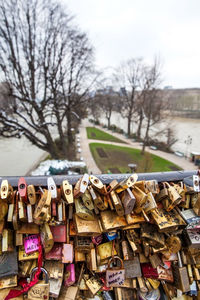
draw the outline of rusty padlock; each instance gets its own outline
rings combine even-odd
[[[123,261],[119,256],[115,256],[111,258],[108,263],[108,267],[106,271],[106,283],[107,287],[119,287],[123,285],[125,278],[125,271]],[[120,267],[116,267],[114,268],[110,266],[111,262],[116,259],[120,260],[121,264],[121,266]]]

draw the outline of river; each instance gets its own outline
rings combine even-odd
[[[200,144],[198,138],[199,136],[200,138],[200,120],[198,119],[191,119],[187,118],[173,117],[166,122],[158,125],[151,131],[151,135],[152,134],[158,131],[162,128],[166,127],[170,127],[173,131],[175,139],[177,139],[177,141],[172,147],[173,150],[183,152],[185,156],[186,155],[189,156],[189,153],[193,151],[198,152],[200,152]],[[114,112],[111,117],[111,124],[114,124],[119,127],[127,131],[127,119],[123,118],[122,118],[120,114]],[[133,132],[136,131],[136,124],[133,122],[131,127]],[[102,116],[100,120],[102,123],[107,124],[107,120]],[[161,136],[157,139],[160,139],[164,141],[166,141],[166,137],[165,136]],[[144,130],[143,128],[143,132],[144,134]],[[188,141],[188,143],[185,142]]]
[[[30,170],[36,166],[38,162],[45,154],[45,152],[32,145],[24,136],[20,139],[12,138],[8,139],[2,138],[0,140],[0,176],[25,176]]]

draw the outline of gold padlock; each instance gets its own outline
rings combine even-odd
[[[45,299],[48,300],[49,298],[50,285],[49,284],[49,277],[47,271],[43,268],[41,268],[41,270],[45,275],[45,284],[44,282],[40,282],[36,284],[32,287],[31,288],[28,292],[28,299],[31,300]],[[37,267],[33,269],[30,276],[30,279],[31,281],[34,274],[37,270],[38,269]]]
[[[167,182],[165,182],[168,188],[169,196],[173,204],[175,205],[179,204],[182,199],[182,198],[175,188],[175,187],[171,185]]]

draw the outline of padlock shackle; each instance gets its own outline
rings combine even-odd
[[[41,271],[45,274],[45,283],[48,283],[49,281],[49,276],[47,270],[45,268],[41,267]],[[32,281],[32,278],[34,274],[38,269],[38,267],[36,267],[32,269],[30,276],[30,281]]]
[[[112,269],[110,267],[111,262],[115,260],[116,259],[120,260],[121,264],[121,266],[113,268],[116,270],[123,269],[124,269],[124,267],[123,260],[118,256],[113,256],[113,258],[112,256],[108,262],[108,269]]]

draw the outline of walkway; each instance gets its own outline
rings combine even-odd
[[[91,142],[87,137],[86,127],[91,126],[88,120],[82,120],[81,124],[79,128],[80,134],[80,139],[81,151],[82,149],[81,155],[83,158],[83,160],[86,164],[88,171],[89,174],[93,173],[94,174],[101,174],[101,171],[97,166],[90,151],[89,144]]]
[[[103,141],[89,139],[87,138],[86,127],[89,127],[94,126],[86,119],[84,119],[81,124],[80,129],[80,138],[82,153],[83,160],[84,160],[88,168],[88,173],[92,172],[94,174],[101,174],[101,172],[97,166],[93,158],[89,148],[89,144],[94,142],[97,143],[101,143],[117,145],[122,146],[122,144],[118,143]],[[165,152],[158,150],[153,150],[148,147],[146,147],[147,151],[151,153],[159,156],[165,159],[170,161],[179,166],[184,170],[194,170],[197,168],[194,164],[187,160],[183,157],[179,157],[174,154]],[[137,142],[134,142],[129,139],[125,138],[122,134],[112,132],[111,130],[105,130],[104,128],[95,125],[95,127],[112,135],[122,140],[128,144],[123,144],[123,147],[130,147],[137,149],[141,149],[141,145]]]

